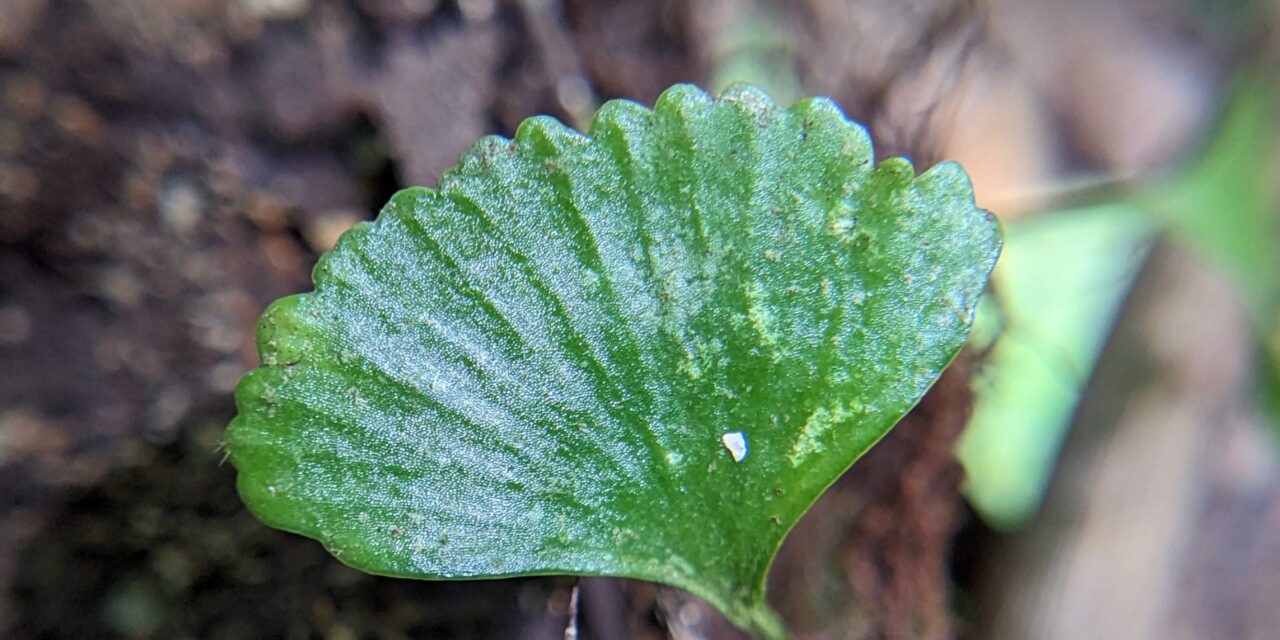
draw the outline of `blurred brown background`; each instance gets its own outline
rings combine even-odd
[[[830,95],[872,131],[880,155],[909,155],[922,167],[944,158],[961,160],[973,177],[979,203],[1008,221],[1173,174],[1204,147],[1243,68],[1275,68],[1280,7],[1275,2],[921,0],[0,0],[0,636],[15,638],[563,638],[571,578],[424,584],[370,577],[340,566],[313,542],[268,529],[243,512],[218,448],[238,376],[256,364],[251,330],[269,300],[308,288],[310,266],[351,223],[371,217],[398,187],[433,183],[470,143],[486,133],[510,134],[524,117],[547,112],[581,127],[600,100],[622,97],[649,104],[667,85],[684,81],[717,88],[734,79],[758,81],[784,102],[808,94]],[[1105,353],[1040,513],[1020,532],[996,534],[972,514],[958,492],[963,474],[952,452],[973,402],[968,384],[982,354],[964,355],[916,411],[826,496],[794,533],[772,577],[772,598],[800,638],[1274,638],[1280,629],[1280,472],[1254,403],[1249,323],[1225,280],[1187,249],[1159,243]],[[710,609],[678,592],[641,583],[592,579],[582,581],[582,634],[591,638],[736,638]]]

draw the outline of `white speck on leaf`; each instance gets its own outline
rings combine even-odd
[[[748,454],[748,445],[745,435],[741,432],[730,432],[722,435],[721,440],[726,449],[730,452],[735,462],[741,462]]]

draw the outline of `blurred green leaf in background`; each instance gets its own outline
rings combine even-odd
[[[1255,71],[1240,78],[1214,135],[1192,167],[1154,185],[1089,206],[1037,213],[1008,224],[1005,249],[992,278],[995,295],[984,299],[970,345],[991,351],[987,362],[975,381],[976,405],[957,452],[966,470],[965,493],[984,520],[1000,530],[1017,527],[1033,514],[1041,501],[1081,394],[1154,234],[1162,231],[1222,271],[1236,289],[1258,336],[1262,404],[1271,408],[1274,423],[1280,403],[1280,217],[1280,95],[1270,77]]]
[[[1142,197],[1143,208],[1167,226],[1175,240],[1190,248],[1227,276],[1247,310],[1259,344],[1259,365],[1263,407],[1268,408],[1273,426],[1280,425],[1280,323],[1280,93],[1275,72],[1252,70],[1241,75],[1219,131],[1199,161],[1185,174]]]
[[[1013,223],[1006,230],[1006,246],[992,278],[995,295],[983,299],[973,337],[975,346],[990,347],[989,359],[975,378],[975,409],[959,445],[959,456],[967,472],[965,491],[971,502],[990,524],[999,528],[1014,527],[1033,513],[1046,486],[1075,407],[1097,359],[1114,318],[1145,256],[1151,229],[1148,219],[1129,205],[1115,204],[1044,214]]]

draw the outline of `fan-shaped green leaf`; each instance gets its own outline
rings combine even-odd
[[[786,532],[823,491],[915,403],[961,347],[1000,243],[997,224],[974,206],[967,178],[956,164],[942,164],[918,177],[904,159],[873,163],[870,139],[829,101],[814,98],[780,110],[758,91],[741,87],[716,100],[688,85],[664,92],[652,112],[625,100],[604,104],[586,137],[544,116],[525,121],[512,141],[492,136],[477,143],[435,189],[409,189],[396,195],[376,221],[350,230],[314,270],[315,292],[277,301],[258,327],[262,367],[246,375],[236,391],[239,414],[229,428],[228,445],[243,499],[263,522],[320,540],[341,561],[372,573],[430,579],[566,573],[633,577],[674,584],[706,599],[743,627],[770,638],[785,635],[764,601],[764,576]]]

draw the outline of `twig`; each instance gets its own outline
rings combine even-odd
[[[578,640],[579,636],[578,626],[579,610],[579,585],[575,582],[570,595],[568,617],[568,621],[564,633],[564,640]]]
[[[531,37],[540,54],[543,66],[558,102],[576,128],[585,132],[597,107],[597,98],[582,69],[579,56],[563,23],[563,13],[557,0],[520,0],[517,4],[520,8]]]

